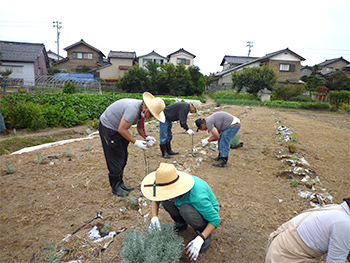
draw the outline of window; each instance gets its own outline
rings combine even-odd
[[[293,64],[281,63],[280,66],[280,71],[294,72],[295,70],[295,65]]]
[[[280,64],[280,71],[289,71],[290,65],[288,64]]]
[[[182,58],[178,58],[177,60],[177,64],[180,64],[181,63],[185,65],[190,65],[190,60],[188,59]]]
[[[333,67],[327,67],[326,70],[326,72],[332,72],[333,71]]]
[[[78,59],[91,59],[93,58],[93,54],[90,52],[73,52],[73,58]]]

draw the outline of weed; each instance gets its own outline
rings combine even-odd
[[[295,179],[294,179],[291,185],[291,187],[297,187],[298,185],[298,181]]]
[[[12,165],[7,161],[5,161],[5,164],[6,170],[8,174],[12,174],[14,171],[14,165]]]

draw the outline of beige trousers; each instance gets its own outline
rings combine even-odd
[[[289,221],[280,226],[278,229],[270,234],[266,251],[266,255],[265,262],[268,263],[316,263],[320,261],[320,258],[325,252],[315,250],[307,246],[303,241],[297,231],[297,228],[305,218],[309,216],[311,213],[302,218],[296,227]],[[307,210],[313,212],[323,210],[329,210],[334,209],[344,211],[340,209],[327,207],[323,207],[314,209]]]

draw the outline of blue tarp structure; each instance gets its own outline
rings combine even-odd
[[[93,74],[85,73],[57,73],[53,75],[55,80],[65,81],[84,82],[93,82],[98,81],[98,78],[95,78]]]

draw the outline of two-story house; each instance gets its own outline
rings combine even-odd
[[[0,49],[1,55],[0,59],[1,63],[0,67],[0,71],[4,71],[8,70],[13,71],[8,77],[19,85],[34,86],[36,79],[47,76],[49,65],[49,61],[46,50],[44,44],[36,43],[16,42],[4,41],[0,41]]]
[[[153,51],[145,55],[139,56],[137,59],[140,67],[145,67],[150,61],[153,62],[157,63],[161,65],[167,63],[168,63],[168,58],[163,56],[162,56],[153,50]]]
[[[104,65],[103,67],[99,68],[99,74],[100,78],[105,80],[108,82],[114,82],[118,80],[119,78],[123,77],[126,71],[137,63],[136,52],[114,51],[110,51],[108,57],[108,64]]]
[[[233,68],[242,64],[258,59],[258,57],[237,56],[235,56],[225,55],[220,65],[221,66],[223,67],[223,70],[227,70],[228,69]]]
[[[286,48],[266,55],[246,63],[241,64],[235,67],[230,68],[214,74],[218,85],[224,85],[228,86],[232,85],[232,74],[235,70],[239,71],[244,70],[250,67],[260,67],[265,65],[274,70],[277,76],[277,80],[280,84],[287,81],[291,83],[300,83],[299,76],[300,72],[301,62],[305,60],[304,58],[290,50],[291,49]]]
[[[105,56],[101,51],[92,46],[87,43],[82,39],[80,41],[69,46],[63,49],[67,52],[67,57],[53,64],[53,68],[59,69],[68,73],[81,73],[84,66],[91,69],[91,70],[99,68],[103,65],[103,59]]]
[[[171,63],[175,65],[176,66],[181,63],[185,65],[186,69],[187,68],[194,65],[194,59],[196,56],[187,51],[182,48],[172,53],[167,56],[168,60],[168,63]]]
[[[324,62],[317,64],[318,66],[318,74],[325,76],[333,73],[337,71],[341,71],[344,67],[348,65],[350,62],[346,60],[342,57],[338,58],[337,58],[326,60]]]

